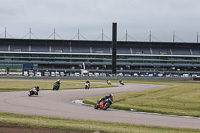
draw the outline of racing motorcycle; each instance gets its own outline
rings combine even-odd
[[[89,89],[90,88],[90,84],[89,83],[85,83],[85,89]]]
[[[53,90],[59,90],[60,86],[60,84],[54,83]]]
[[[111,83],[108,79],[107,81],[107,84],[110,85],[111,85]]]
[[[28,96],[34,95],[38,95],[38,92],[36,88],[34,87],[30,89],[29,92]]]
[[[98,109],[99,107],[100,109],[107,110],[107,108],[109,108],[111,104],[113,104],[113,102],[111,98],[109,98],[102,101],[100,103],[98,102],[98,100],[97,100],[97,104],[95,104],[94,109]],[[99,103],[99,104],[98,104]]]
[[[124,82],[122,81],[119,83],[122,85],[124,85]]]

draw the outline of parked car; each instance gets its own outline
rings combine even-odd
[[[75,77],[79,77],[80,75],[80,73],[75,73],[74,75]]]
[[[50,75],[50,72],[44,72],[44,76],[47,77],[51,76]]]
[[[60,72],[60,76],[63,76],[61,77],[65,76],[65,73],[64,72]]]
[[[60,73],[58,72],[56,72],[56,77],[60,77]]]
[[[131,77],[131,74],[126,74],[123,76],[127,77]]]

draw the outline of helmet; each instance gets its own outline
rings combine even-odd
[[[60,81],[60,79],[56,80],[59,81]]]
[[[36,86],[39,88],[39,85]]]
[[[89,81],[89,79],[86,80]]]
[[[113,97],[113,94],[112,93],[108,96]]]

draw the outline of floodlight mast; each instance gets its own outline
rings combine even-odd
[[[116,56],[117,42],[117,23],[113,23],[112,28],[112,74],[116,75]]]
[[[5,28],[5,39],[6,37],[6,26]]]

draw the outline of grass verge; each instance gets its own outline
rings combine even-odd
[[[45,128],[64,129],[75,131],[94,131],[113,132],[124,132],[128,133],[139,132],[158,133],[166,132],[169,133],[175,133],[173,132],[180,133],[190,133],[199,132],[199,130],[197,129],[192,129],[174,128],[166,127],[152,126],[148,126],[132,124],[117,123],[107,122],[96,121],[86,120],[71,119],[65,118],[61,118],[49,117],[39,116],[25,115],[9,113],[0,112],[0,122],[4,123],[20,125],[32,126],[34,127]]]
[[[0,79],[0,91],[21,91],[28,90],[32,87],[39,85],[41,90],[51,90],[53,87],[54,82],[55,84],[55,79],[53,80],[49,80],[43,79],[45,80],[41,80],[19,79]],[[85,81],[82,83],[78,83],[74,80],[71,82],[63,82],[66,81],[70,81],[68,80],[62,80],[60,89],[83,89],[85,86]],[[111,85],[103,84],[93,83],[92,81],[91,86],[91,88],[99,88],[112,87],[116,87],[116,85]]]

